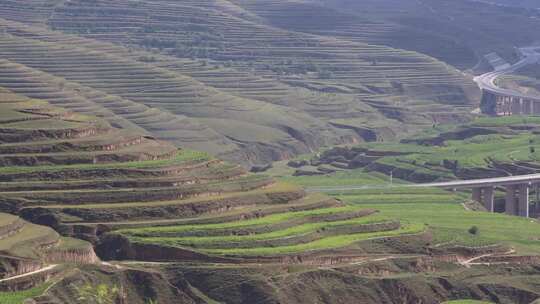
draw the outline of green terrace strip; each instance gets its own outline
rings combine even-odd
[[[492,238],[491,239],[486,237],[482,234],[476,235],[469,233],[464,233],[463,229],[451,228],[444,228],[434,227],[433,230],[434,240],[433,238],[433,243],[439,246],[450,246],[457,245],[469,247],[480,247],[493,245],[497,245],[500,240]]]
[[[212,224],[198,225],[187,225],[160,227],[154,227],[131,229],[127,229],[119,230],[118,232],[126,235],[133,236],[144,237],[157,236],[165,234],[176,234],[184,232],[207,231],[223,229],[236,229],[254,226],[260,226],[269,225],[280,222],[301,218],[305,218],[311,216],[325,215],[356,211],[361,209],[355,206],[348,206],[344,207],[327,208],[305,211],[281,213],[258,218],[240,221]]]
[[[231,242],[248,245],[251,241],[266,240],[270,240],[289,237],[306,235],[310,233],[321,232],[327,229],[354,227],[360,225],[377,224],[390,223],[388,219],[382,216],[378,217],[372,217],[324,223],[309,223],[286,229],[274,231],[269,233],[255,234],[243,236],[231,236],[209,237],[142,237],[144,238],[136,237],[132,240],[136,242],[159,243],[169,245],[195,247],[198,248],[211,245],[215,246],[227,242]]]
[[[283,254],[304,253],[308,251],[334,249],[348,246],[358,242],[373,239],[394,237],[413,234],[418,234],[425,231],[424,225],[420,224],[413,224],[409,225],[403,225],[400,229],[391,231],[364,233],[359,233],[347,235],[331,236],[307,243],[294,245],[277,247],[236,248],[232,249],[197,249],[204,252],[221,255],[272,255]]]
[[[22,291],[0,292],[0,303],[5,304],[23,304],[24,300],[42,295],[46,291],[50,284],[41,284],[43,285]]]
[[[328,193],[335,196],[345,195],[348,197],[355,197],[364,204],[378,204],[391,203],[398,204],[412,202],[419,204],[423,203],[427,204],[438,203],[460,203],[467,199],[467,195],[463,193],[452,193],[438,188],[418,187],[403,187],[397,186],[389,187],[389,185],[382,185],[379,187],[370,188],[354,190],[341,190],[329,191]],[[324,189],[324,185],[320,188]],[[354,187],[356,185],[349,185]]]
[[[375,172],[371,173],[367,173],[361,170],[348,170],[350,171],[338,172],[332,175],[312,176],[282,177],[281,180],[300,185],[305,187],[328,186],[357,185],[383,185],[389,182],[389,178],[383,174]]]
[[[83,193],[90,192],[94,194],[106,193],[110,192],[111,193],[134,192],[141,191],[146,191],[150,192],[154,191],[158,191],[161,189],[165,189],[174,188],[176,187],[150,187],[142,190],[138,189],[123,188],[121,189],[104,189],[94,190],[96,189],[89,190],[85,189],[65,190],[47,190],[27,191],[24,193],[31,194],[44,194],[67,193]],[[251,175],[239,177],[233,181],[211,181],[207,183],[203,184],[195,184],[190,187],[192,188],[202,187],[221,186],[225,188],[228,185],[233,186],[237,186],[243,183],[247,183],[251,181],[255,182],[258,181],[263,181],[268,179],[268,177],[261,175]],[[17,191],[11,192],[7,191],[2,194],[9,195],[7,194],[20,193]],[[175,188],[187,190],[190,186],[186,186],[178,187]]]
[[[540,124],[540,117],[536,116],[506,116],[504,117],[499,117],[495,118],[491,117],[480,117],[475,120],[472,124],[473,126],[484,127],[505,127],[515,125],[531,125]]]
[[[340,195],[339,198],[348,203],[362,207],[376,209],[386,216],[399,219],[406,223],[428,225],[434,234],[434,242],[441,244],[449,243],[466,246],[483,246],[497,243],[511,245],[521,254],[536,254],[540,248],[540,240],[538,236],[538,220],[529,219],[496,213],[478,212],[466,210],[460,203],[453,203],[447,202],[457,195],[449,192],[447,201],[435,200],[430,204],[423,202],[415,202],[415,195],[404,195],[400,197],[394,196],[392,200],[386,200],[384,191],[380,196],[382,203],[374,203],[370,196],[367,201],[363,195],[357,193]],[[473,226],[477,226],[479,231],[476,236],[472,236],[467,230]],[[399,208],[395,207],[399,203]]]
[[[195,217],[183,218],[144,220],[138,220],[123,222],[97,222],[92,224],[96,225],[99,224],[111,226],[115,229],[134,229],[138,227],[147,226],[155,227],[162,226],[183,225],[197,225],[229,222],[235,220],[245,219],[246,217],[253,216],[259,218],[273,214],[277,214],[289,211],[310,210],[314,210],[326,207],[344,205],[327,196],[320,194],[313,194],[313,193],[299,199],[291,201],[289,204],[258,206],[247,207],[239,210],[234,210],[212,215],[203,215]],[[83,224],[85,223],[76,221],[70,224]]]
[[[85,209],[110,209],[121,208],[144,207],[167,206],[167,205],[186,204],[206,201],[212,199],[212,200],[247,196],[251,194],[258,195],[277,193],[282,193],[290,191],[297,191],[301,189],[296,186],[282,183],[276,183],[265,188],[248,191],[228,193],[216,195],[211,195],[185,199],[185,200],[158,201],[146,202],[111,203],[103,204],[98,204],[92,203],[81,205],[47,205],[46,207],[50,209],[76,208]]]
[[[451,301],[447,301],[440,304],[492,304],[492,302],[481,301],[477,300],[455,300]]]
[[[404,181],[419,183],[431,182],[441,180],[470,179],[485,176],[497,176],[512,174],[534,173],[540,158],[540,140],[538,136],[540,125],[538,118],[533,117],[495,118],[482,117],[460,126],[434,126],[433,129],[404,139],[400,143],[392,142],[367,142],[351,148],[336,147],[311,156],[304,164],[287,171],[282,168],[282,172],[295,172],[295,175],[317,175],[285,177],[284,180],[309,187],[352,185],[384,185],[390,183],[389,176],[391,172],[393,177],[392,184],[398,184]],[[280,172],[275,170],[276,176]]]
[[[110,164],[85,164],[63,165],[31,166],[0,167],[0,174],[21,173],[41,172],[44,171],[51,172],[67,170],[85,170],[104,169],[102,170],[111,169],[155,169],[161,167],[171,166],[184,164],[185,162],[192,161],[205,161],[211,159],[207,153],[181,149],[172,159],[155,160],[141,161],[125,162]]]

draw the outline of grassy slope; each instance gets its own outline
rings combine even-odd
[[[533,220],[499,214],[469,211],[465,210],[462,204],[468,198],[460,193],[455,194],[436,189],[426,189],[406,188],[386,189],[382,188],[374,190],[363,190],[338,192],[330,194],[352,205],[379,210],[385,216],[399,219],[403,222],[418,225],[427,225],[433,230],[436,244],[450,242],[470,246],[479,246],[498,243],[504,243],[515,247],[521,253],[529,253],[540,254],[540,242],[537,238],[537,231],[539,223]],[[334,177],[319,177],[319,183],[316,182],[316,177],[310,177],[309,186],[327,186],[329,179],[337,185],[340,181],[339,176]],[[472,236],[466,231],[472,226],[478,226],[480,232],[478,236]],[[298,184],[304,184],[302,179],[298,179]],[[294,182],[294,178],[287,178],[289,182]]]
[[[445,161],[455,162],[457,170],[466,169],[490,168],[494,162],[499,163],[512,163],[517,161],[535,163],[540,159],[540,141],[535,133],[528,131],[519,131],[503,128],[511,126],[515,127],[524,126],[535,128],[540,124],[540,118],[536,117],[515,117],[489,118],[485,117],[476,119],[473,123],[466,125],[461,129],[474,128],[481,128],[493,130],[500,133],[495,134],[474,136],[461,140],[446,140],[443,145],[435,146],[415,144],[381,143],[371,143],[360,146],[375,151],[406,153],[408,155],[394,156],[387,156],[377,160],[376,162],[398,168],[402,168],[420,173],[427,173],[449,179],[455,179],[454,172],[443,165]],[[438,133],[429,135],[430,132],[426,132],[427,138]]]
[[[286,181],[310,187],[317,187],[347,185],[371,185],[377,188],[363,190],[335,192],[331,194],[351,204],[379,210],[383,214],[392,218],[398,218],[404,222],[416,224],[427,224],[434,231],[435,241],[441,243],[450,242],[474,246],[498,243],[503,243],[513,246],[521,253],[540,254],[540,241],[537,236],[538,222],[531,219],[526,219],[499,214],[468,211],[460,204],[468,199],[468,193],[453,193],[435,189],[399,188],[386,188],[389,184],[387,179],[361,169],[356,169],[324,176],[298,177],[284,177]],[[530,146],[540,149],[537,136],[529,132],[524,133],[506,136],[498,135],[478,136],[462,141],[449,141],[442,147],[411,144],[368,144],[364,146],[374,150],[388,151],[412,152],[414,154],[396,157],[392,156],[382,158],[378,161],[401,167],[406,167],[416,170],[426,170],[422,167],[431,165],[438,169],[443,159],[457,159],[462,167],[487,167],[490,160],[509,162],[517,160],[536,162],[539,154],[530,152]],[[539,123],[539,117],[509,117],[507,118],[480,118],[473,123],[474,126],[493,127],[528,124],[533,125]],[[472,226],[479,226],[479,236],[472,236],[466,231]],[[449,172],[429,170],[440,175],[448,174],[448,178],[456,178]]]
[[[10,292],[0,292],[0,303],[5,304],[22,304],[26,299],[36,297],[42,294],[48,288],[50,284],[45,284],[26,290],[22,291]]]

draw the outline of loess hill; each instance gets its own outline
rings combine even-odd
[[[7,248],[0,259],[4,265],[13,265],[4,253],[32,262],[33,268],[22,269],[23,278],[13,278],[12,266],[4,266],[8,279],[3,290],[19,290],[14,293],[0,293],[0,298],[32,297],[40,304],[60,304],[78,301],[81,288],[94,288],[100,284],[121,287],[116,299],[137,304],[152,301],[171,304],[181,299],[182,303],[306,303],[343,303],[361,299],[363,303],[394,303],[399,299],[415,302],[436,303],[450,299],[497,299],[503,303],[529,303],[540,297],[533,286],[539,281],[533,274],[535,257],[516,257],[525,261],[520,267],[511,269],[514,279],[508,280],[508,264],[504,263],[486,270],[467,264],[469,260],[488,254],[495,261],[509,250],[506,245],[489,243],[476,247],[476,240],[465,239],[455,244],[439,234],[429,223],[403,217],[396,208],[378,208],[376,204],[350,204],[316,193],[308,193],[299,187],[275,181],[262,175],[250,175],[242,168],[211,158],[205,153],[179,149],[170,144],[132,130],[115,128],[104,119],[77,114],[2,89],[0,108],[0,206],[2,211],[20,216],[34,225],[8,214],[0,216],[11,236],[0,240],[0,248]],[[461,196],[440,191],[432,194],[456,205]],[[117,260],[113,264],[98,262],[91,245],[102,260]],[[35,275],[31,270],[53,267]],[[518,225],[531,226],[528,221],[515,221]],[[376,194],[363,199],[379,200]],[[401,192],[402,199],[410,197]]]
[[[397,220],[378,214],[376,210],[355,208],[320,194],[307,193],[299,187],[277,182],[265,176],[247,174],[242,168],[211,158],[206,154],[177,148],[165,142],[127,130],[114,128],[104,120],[84,116],[53,107],[46,103],[23,98],[6,92],[1,106],[3,115],[0,131],[0,192],[1,210],[19,215],[32,222],[52,227],[62,235],[84,239],[96,244],[98,253],[102,258],[163,261],[180,260],[241,262],[245,260],[269,261],[319,259],[362,240],[423,232],[422,226],[402,224]],[[343,255],[348,256],[348,252],[344,248]]]
[[[453,67],[427,55],[362,38],[360,33],[352,33],[346,37],[319,31],[316,26],[342,18],[338,11],[323,10],[316,5],[313,13],[329,12],[320,16],[321,23],[307,22],[308,29],[297,29],[294,23],[295,15],[304,10],[292,1],[142,1],[32,1],[32,10],[27,9],[27,2],[0,0],[0,66],[0,85],[29,97],[42,99],[80,113],[99,115],[115,126],[125,126],[187,148],[208,152],[213,155],[247,165],[266,163],[313,151],[322,146],[391,139],[437,122],[463,121],[479,98],[478,90],[470,78]],[[360,18],[354,17],[349,27],[354,27]]]

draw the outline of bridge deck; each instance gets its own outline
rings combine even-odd
[[[469,180],[463,180],[444,182],[417,184],[405,184],[383,185],[368,185],[360,186],[348,185],[329,187],[311,187],[307,188],[307,191],[312,192],[325,192],[348,191],[372,189],[399,188],[397,187],[432,187],[450,189],[467,189],[487,187],[498,186],[503,186],[523,184],[532,183],[530,184],[540,183],[540,174],[531,174],[529,175],[525,175],[501,177]]]
[[[510,176],[504,177],[490,178],[470,180],[463,180],[437,183],[417,184],[410,186],[423,187],[453,188],[474,188],[494,186],[498,186],[518,184],[531,183],[540,183],[540,174],[532,174],[528,175]]]

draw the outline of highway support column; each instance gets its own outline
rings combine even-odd
[[[482,202],[485,208],[490,212],[494,212],[494,193],[495,195],[494,187],[492,186],[488,187],[486,187],[482,188],[483,195],[481,196],[483,197]]]
[[[518,215],[522,217],[529,217],[529,184],[523,184],[519,185],[519,190],[518,201],[519,199],[518,206],[519,206],[518,210]]]
[[[509,215],[518,215],[517,211],[518,207],[516,193],[517,187],[514,185],[508,185],[504,188],[506,189],[505,204],[505,213]]]

